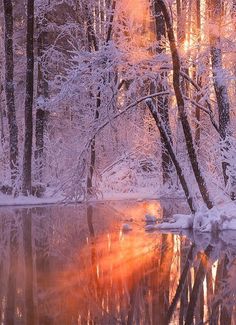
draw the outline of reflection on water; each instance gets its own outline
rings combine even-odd
[[[172,233],[144,232],[144,213],[155,213],[160,218],[168,217],[175,212],[183,212],[185,208],[180,202],[155,202],[116,202],[91,206],[79,205],[75,207],[43,207],[27,209],[0,209],[0,312],[1,324],[38,324],[42,325],[57,324],[67,325],[78,324],[141,324],[147,325],[182,324],[236,324],[235,304],[236,282],[236,233],[228,232],[211,236],[210,234]],[[133,232],[122,233],[122,222],[132,222]]]

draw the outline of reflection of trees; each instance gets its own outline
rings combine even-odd
[[[157,304],[156,308],[153,308],[153,324],[164,324],[166,319],[166,315],[169,307],[170,281],[171,272],[171,268],[173,256],[173,249],[174,245],[173,240],[173,236],[170,234],[163,234],[161,240],[161,250],[160,263],[159,268],[156,269],[156,276],[158,285],[157,292]]]
[[[229,262],[228,256],[224,253],[223,255],[219,260],[217,268],[215,283],[215,289],[214,293],[216,298],[215,301],[213,301],[211,317],[210,316],[211,324],[213,325],[218,324],[220,319],[220,324],[231,324],[231,322],[232,306],[228,305],[227,308],[223,301],[224,295],[225,295],[224,290],[224,281],[227,280],[228,274],[228,269],[227,269]]]
[[[168,324],[172,317],[177,306],[177,304],[180,298],[183,297],[182,303],[186,303],[186,298],[187,294],[186,291],[188,290],[187,281],[187,280],[189,273],[190,268],[193,261],[194,246],[196,245],[192,244],[187,255],[185,264],[183,267],[178,286],[177,287],[176,291],[170,306],[167,313],[167,323],[168,321]],[[182,310],[181,308],[181,312],[183,312]]]
[[[206,273],[210,266],[210,254],[212,253],[213,247],[212,245],[208,245],[203,254],[202,255],[201,253],[199,266],[195,276],[193,287],[190,296],[190,300],[188,306],[186,317],[185,324],[192,324],[193,322],[195,308],[201,292],[203,283]]]
[[[229,282],[230,264],[234,265],[235,261],[235,257],[233,257],[233,262],[229,263],[228,251],[223,242],[214,239],[214,244],[209,243],[204,250],[199,250],[195,259],[193,259],[193,253],[197,246],[196,244],[192,244],[186,259],[185,264],[180,275],[180,280],[178,285],[167,315],[167,323],[169,323],[177,307],[179,298],[181,301],[180,305],[180,318],[179,323],[188,325],[193,324],[205,324],[205,322],[214,325],[219,324],[224,325],[231,324],[232,318],[232,312],[235,299],[234,297],[236,290],[229,289],[231,288],[225,284]],[[194,276],[193,282],[189,284],[186,279],[190,276],[191,279],[191,269]],[[217,262],[217,270],[213,277],[213,269],[215,266],[215,262]],[[227,294],[232,298],[231,303],[227,304],[231,299],[227,299]],[[207,310],[204,314],[204,305]],[[221,251],[220,247],[225,248]],[[181,306],[182,302],[185,306]],[[186,313],[182,310],[185,309]]]
[[[18,251],[18,244],[17,227],[16,225],[17,217],[13,216],[11,219],[10,223],[9,246],[9,267],[7,283],[6,305],[6,309],[5,314],[6,324],[13,325],[15,322],[15,314],[16,306],[15,308],[16,298],[16,279]]]
[[[37,292],[38,296],[44,295],[47,290],[50,290],[50,284],[53,280],[50,275],[50,266],[49,255],[50,239],[52,235],[51,218],[51,208],[37,208],[36,212],[33,219],[34,226],[35,232],[35,243],[36,273],[35,277]],[[37,299],[39,300],[39,306],[38,321],[40,325],[50,325],[54,323],[48,311],[41,312],[43,308],[40,308],[41,304],[41,299]],[[44,303],[46,306],[46,302],[44,298]]]
[[[6,218],[2,218],[0,222],[1,232],[1,296],[1,324],[11,325],[20,323],[25,324],[36,324],[35,315],[34,296],[33,253],[32,230],[32,217],[30,209],[24,209],[11,212],[6,215]]]
[[[31,209],[25,209],[22,216],[23,220],[23,246],[24,250],[25,268],[25,320],[27,325],[35,324],[36,321],[35,316],[35,306],[34,283],[34,275],[33,268],[34,270],[33,259],[33,252],[32,229],[32,214]]]
[[[224,325],[233,323],[235,319],[234,307],[236,287],[235,276],[236,270],[235,244],[226,243],[220,238],[212,238],[208,235],[204,237],[188,234],[189,238],[173,234],[145,233],[140,227],[126,235],[119,231],[120,223],[112,225],[109,220],[112,216],[109,209],[109,218],[103,215],[107,212],[106,207],[95,208],[91,206],[78,209],[70,208],[61,209],[53,208],[22,209],[10,217],[0,218],[0,247],[1,251],[0,264],[1,285],[0,292],[1,324],[40,324],[44,325],[55,324],[94,324],[105,325],[128,324],[163,325],[173,322],[179,324],[201,324],[205,322]],[[168,217],[169,213],[173,213],[171,206],[165,205],[163,212],[164,217]]]

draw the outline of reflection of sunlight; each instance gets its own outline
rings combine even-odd
[[[81,297],[78,301],[88,301],[88,305],[98,304],[100,309],[105,315],[111,312],[110,306],[111,302],[110,299],[114,300],[114,308],[119,312],[124,306],[120,306],[120,295],[126,295],[126,292],[131,292],[140,280],[147,272],[155,259],[159,254],[162,235],[155,236],[155,240],[143,232],[136,234],[130,233],[128,235],[122,234],[121,238],[118,233],[105,234],[97,238],[89,244],[84,246],[77,256],[73,259],[79,263],[74,263],[65,271],[59,273],[59,277],[60,281],[57,283],[59,291],[65,288],[73,288],[75,297]],[[91,316],[92,310],[87,308],[87,321],[92,319],[95,315]],[[85,314],[80,313],[79,324],[83,324],[82,320]],[[69,300],[67,303],[73,305],[73,302]],[[165,275],[165,268],[161,271]]]
[[[71,263],[65,263],[64,269],[52,268],[53,280],[52,289],[48,290],[48,300],[52,299],[48,304],[53,308],[56,316],[60,304],[64,303],[63,313],[70,315],[77,315],[78,324],[110,324],[127,323],[127,317],[131,311],[139,313],[142,320],[139,324],[145,324],[146,311],[151,319],[150,324],[164,324],[161,314],[166,315],[167,309],[175,296],[191,245],[189,239],[182,236],[165,233],[145,233],[137,221],[143,220],[145,214],[151,214],[160,215],[161,209],[159,202],[136,202],[120,207],[118,202],[115,210],[125,218],[128,216],[134,219],[132,225],[133,231],[126,233],[120,231],[120,223],[115,222],[111,229],[116,230],[98,234],[94,217],[94,229],[95,236],[84,238],[83,246],[73,251]],[[196,249],[189,265],[185,281],[184,299],[179,298],[172,319],[172,324],[178,324],[179,312],[183,305],[187,308],[195,280],[200,258],[205,266],[209,265],[207,261],[207,256],[203,251],[199,253]],[[205,319],[209,316],[209,305],[211,290],[205,279],[203,285],[203,299],[195,305],[200,309],[200,303]],[[211,269],[212,273],[211,284],[214,285],[216,276],[217,261]],[[55,291],[57,298],[50,292]],[[61,320],[56,323],[67,323]]]
[[[149,203],[147,204],[146,213],[156,216],[161,207],[160,208],[160,203],[158,202],[152,202],[154,203]]]
[[[126,208],[125,207],[117,208],[120,211],[128,218],[131,218],[135,220],[136,221],[140,221],[144,220],[146,214],[150,214],[155,216],[159,218],[162,216],[161,211],[162,211],[160,203],[156,201],[152,201],[154,202],[144,202],[136,203],[132,206],[130,206]]]
[[[120,207],[117,218],[111,220],[109,211],[108,218],[104,219],[104,209],[101,209],[101,220],[95,213],[91,219],[81,219],[76,227],[76,222],[68,222],[68,218],[63,222],[53,223],[53,236],[50,240],[49,250],[44,250],[45,244],[45,237],[34,237],[34,243],[32,254],[35,259],[26,269],[26,259],[27,255],[23,245],[19,248],[15,269],[16,281],[14,291],[9,282],[9,276],[11,256],[6,259],[6,266],[1,269],[2,280],[1,313],[1,324],[6,323],[9,316],[9,298],[10,304],[15,298],[14,316],[17,323],[24,321],[26,308],[31,307],[31,302],[35,303],[35,318],[41,324],[45,320],[50,319],[55,324],[135,324],[136,319],[140,320],[139,324],[153,324],[166,324],[164,317],[172,305],[173,298],[177,296],[176,303],[172,309],[170,324],[178,324],[183,311],[191,307],[189,302],[194,300],[194,320],[196,324],[203,323],[209,319],[213,311],[212,304],[217,305],[220,318],[222,310],[226,304],[233,309],[235,308],[235,241],[228,247],[222,238],[215,246],[208,245],[205,249],[206,243],[200,236],[196,236],[196,243],[192,245],[190,239],[182,235],[174,235],[170,233],[146,233],[143,229],[144,223],[132,222],[133,231],[126,233],[119,232],[121,222],[120,215],[124,216]],[[132,207],[131,217],[135,217],[135,212],[141,220],[144,214],[160,211],[160,206],[154,202],[133,202],[129,204],[123,203],[125,215],[129,213],[128,204]],[[26,290],[32,288],[34,299],[27,299]],[[33,279],[27,275],[33,266]],[[109,227],[103,227],[105,220],[109,221]],[[23,238],[26,233],[21,233],[17,238]],[[233,310],[232,319],[235,325],[235,315]],[[82,231],[82,237],[78,236],[78,229]],[[90,229],[86,226],[86,221],[90,222]]]

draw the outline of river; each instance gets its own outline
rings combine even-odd
[[[0,312],[1,324],[79,325],[140,324],[148,325],[183,324],[236,324],[235,302],[236,282],[236,232],[230,231],[214,234],[202,234],[185,231],[179,232],[146,232],[144,217],[147,213],[154,214],[160,219],[168,217],[175,213],[185,213],[187,209],[184,202],[176,200],[162,200],[160,201],[122,201],[64,206],[10,207],[0,209]],[[133,230],[124,232],[124,224],[128,224]]]

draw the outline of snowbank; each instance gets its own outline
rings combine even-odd
[[[198,212],[194,215],[190,214],[190,215],[175,214],[172,218],[165,222],[154,225],[148,225],[144,228],[147,230],[162,229],[192,229],[196,231],[203,232],[213,232],[225,230],[236,230],[236,203],[232,202],[223,204],[216,206],[209,210],[205,207],[201,207]]]
[[[1,193],[0,194],[0,206],[21,206],[36,205],[40,205],[55,204],[60,203],[63,201],[63,197],[61,194],[53,195],[53,189],[47,189],[45,193],[42,197],[39,198],[34,196],[22,196],[22,195],[15,197],[12,195],[8,195]]]

